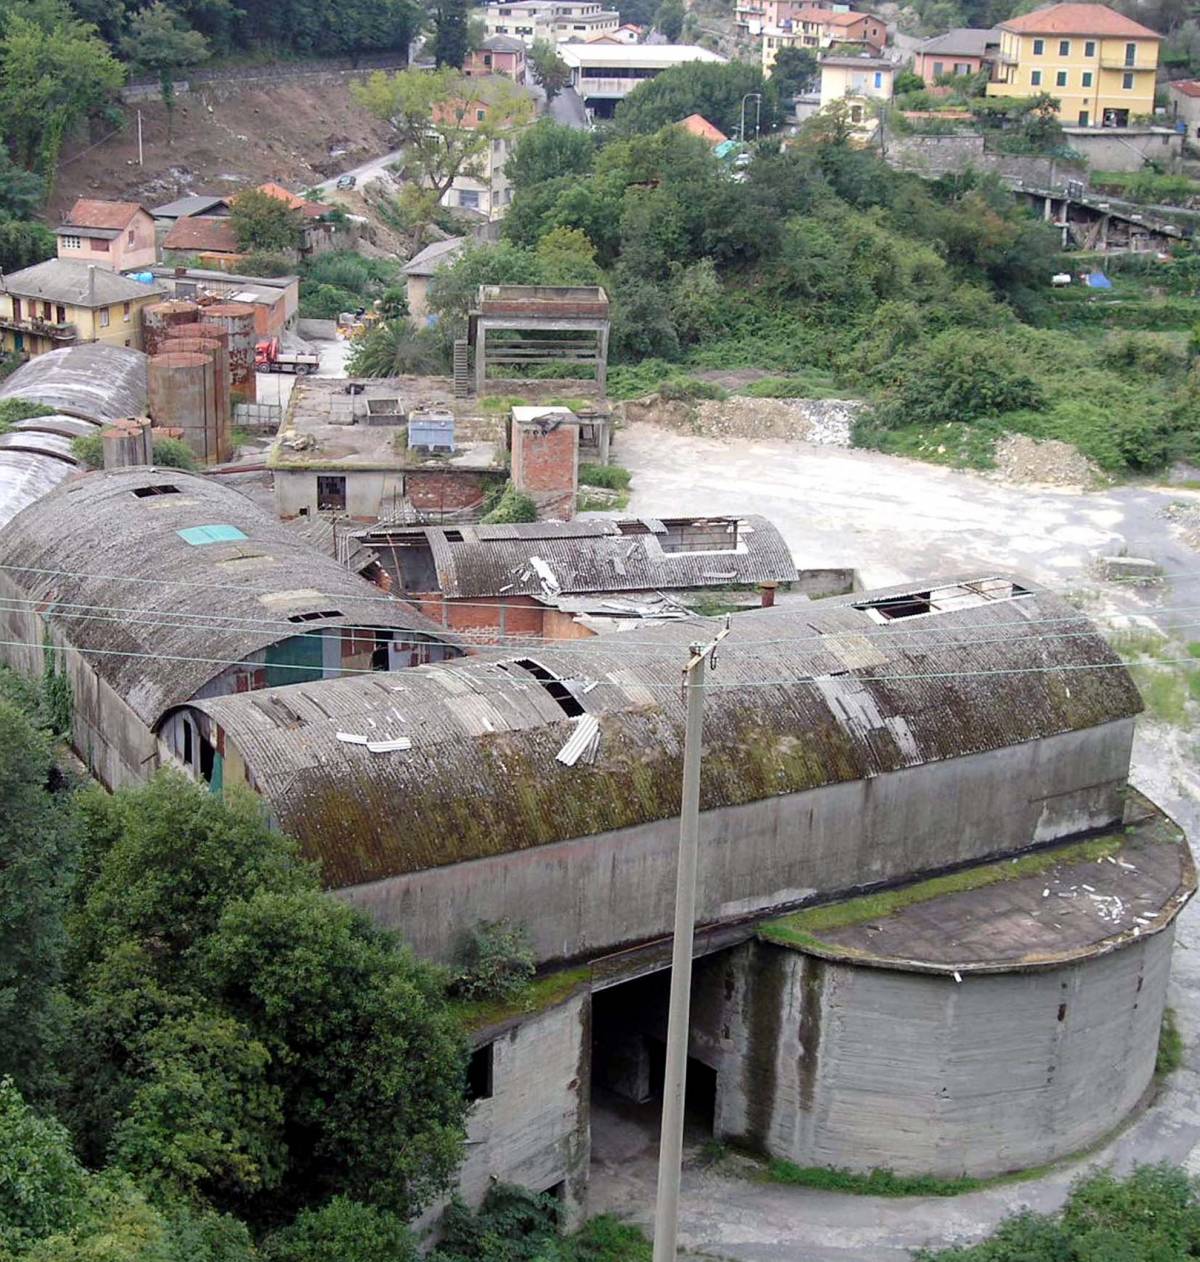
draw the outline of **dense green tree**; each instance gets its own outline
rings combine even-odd
[[[661,0],[656,12],[654,22],[655,26],[670,43],[677,43],[681,37],[685,15],[685,10],[682,0]]]
[[[446,369],[446,361],[442,344],[438,337],[428,330],[416,330],[406,318],[390,318],[376,324],[366,335],[355,342],[348,360],[348,370],[353,376],[388,377],[403,375],[427,375]]]
[[[0,38],[0,131],[14,160],[25,169],[39,172],[49,185],[55,173],[63,141],[72,130],[110,105],[126,74],[93,27],[72,18],[62,0],[41,0],[41,7],[35,9],[36,19],[14,10],[7,15]]]
[[[432,16],[434,30],[432,48],[436,67],[440,69],[444,67],[461,70],[469,49],[469,32],[466,0],[435,0]]]
[[[770,79],[776,86],[781,97],[788,98],[810,91],[819,80],[820,72],[816,56],[811,49],[795,46],[778,49],[771,70]]]
[[[529,65],[533,79],[544,91],[548,106],[570,81],[571,71],[567,64],[558,53],[557,46],[552,41],[536,40],[532,46],[529,57]]]
[[[591,168],[595,153],[595,143],[590,133],[559,124],[549,117],[544,117],[526,131],[517,142],[513,154],[506,160],[505,173],[517,193],[537,188],[553,180],[586,174]]]
[[[737,61],[726,63],[693,62],[671,67],[637,86],[616,108],[616,128],[624,134],[651,133],[698,112],[729,136],[737,135],[740,123],[742,99],[748,93],[762,93],[760,130],[764,133],[776,130],[781,120],[778,88],[755,66]],[[750,100],[747,111],[754,111],[755,103]]]
[[[128,32],[121,44],[122,54],[135,71],[153,73],[159,77],[161,94],[167,115],[167,141],[171,143],[174,114],[174,74],[183,68],[197,64],[207,58],[209,52],[208,41],[201,33],[190,28],[181,15],[161,0],[156,1],[138,12],[131,19]]]
[[[299,250],[303,228],[303,220],[299,212],[282,199],[255,188],[238,193],[230,212],[230,222],[240,249],[245,251],[292,252]]]
[[[560,227],[550,230],[538,243],[535,251],[541,283],[555,285],[592,285],[601,283],[602,277],[596,262],[596,249],[581,230],[573,228]]]
[[[6,148],[0,144],[0,222],[7,220],[30,220],[40,209],[45,199],[45,181],[35,173],[23,169],[13,162]]]
[[[391,1212],[336,1196],[320,1208],[302,1211],[292,1224],[268,1237],[263,1246],[264,1262],[417,1262],[419,1254],[416,1242],[403,1219]]]
[[[25,1090],[44,1090],[53,1076],[50,1061],[58,1020],[56,997],[65,946],[63,923],[76,846],[73,824],[65,804],[46,790],[53,764],[46,737],[36,729],[27,710],[5,692],[0,693],[0,854],[4,856],[0,868],[0,1074],[11,1074]]]
[[[40,222],[0,219],[0,272],[13,272],[55,256],[57,245],[55,235]]]

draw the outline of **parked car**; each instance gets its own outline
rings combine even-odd
[[[356,176],[352,175],[345,175],[339,177],[336,183],[336,188],[340,190],[354,188],[357,181]]]

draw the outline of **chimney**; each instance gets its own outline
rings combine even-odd
[[[760,584],[761,600],[761,608],[770,608],[774,606],[777,585],[774,581]]]

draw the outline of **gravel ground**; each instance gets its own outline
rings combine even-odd
[[[996,444],[996,473],[1005,480],[1013,482],[1088,489],[1100,486],[1105,480],[1102,472],[1071,444],[1055,440],[1041,440],[1018,434],[1008,434]]]

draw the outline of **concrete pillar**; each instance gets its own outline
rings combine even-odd
[[[150,463],[145,458],[145,444],[140,427],[136,421],[118,420],[102,430],[101,435],[104,469],[130,468]]]
[[[486,326],[484,320],[478,320],[476,331],[475,356],[475,384],[477,397],[483,395],[486,378]]]
[[[609,325],[606,321],[597,332],[597,349],[596,382],[599,397],[604,398],[606,394],[606,383],[609,329]]]

